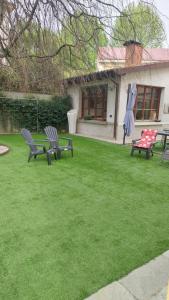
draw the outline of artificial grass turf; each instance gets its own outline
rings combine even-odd
[[[137,155],[130,157],[130,148],[73,136],[75,152],[73,160],[69,153],[64,153],[64,157],[59,161],[52,161],[52,166],[48,166],[44,156],[27,163],[27,148],[21,137],[16,135],[11,136],[0,136],[0,142],[10,146],[10,153],[0,157],[0,169],[1,173],[0,188],[0,299],[22,300],[33,299],[81,300],[107,284],[121,277],[169,248],[169,163],[162,164],[156,154],[153,159],[147,160]]]

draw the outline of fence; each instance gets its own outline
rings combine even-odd
[[[55,97],[52,101],[36,100],[32,99],[30,100],[26,99],[12,100],[8,98],[0,97],[0,133],[15,133],[20,132],[21,128],[25,127],[34,132],[41,132],[45,126],[50,125],[55,126],[59,129],[67,129],[67,112],[71,107],[71,101],[70,97],[66,96],[67,97]]]

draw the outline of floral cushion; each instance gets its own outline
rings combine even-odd
[[[140,148],[144,148],[148,149],[151,148],[154,143],[155,143],[157,134],[157,130],[145,129],[142,132],[141,139],[133,146]]]

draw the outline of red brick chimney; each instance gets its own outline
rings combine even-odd
[[[140,65],[142,61],[142,58],[143,48],[142,44],[136,41],[132,40],[128,41],[127,41],[123,44],[126,48],[125,65],[126,67]]]

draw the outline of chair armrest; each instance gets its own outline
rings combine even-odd
[[[64,140],[68,141],[68,145],[72,146],[73,142],[71,138],[64,137],[60,137],[58,138]]]
[[[42,144],[32,143],[27,142],[28,145],[38,146],[42,147],[46,147]]]
[[[136,140],[132,140],[132,144],[135,144],[141,140],[142,139],[134,139]]]
[[[72,140],[71,138],[63,137],[59,137],[59,139],[69,140],[73,141]]]
[[[49,139],[33,139],[33,142],[36,142],[34,143],[39,142],[49,142]]]

